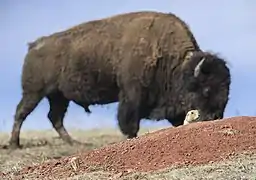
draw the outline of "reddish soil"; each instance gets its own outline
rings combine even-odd
[[[219,161],[228,158],[232,155],[238,154],[244,151],[256,151],[256,117],[250,117],[242,116],[240,117],[229,118],[221,120],[206,122],[200,122],[178,127],[176,128],[172,127],[144,135],[137,138],[106,146],[102,148],[81,154],[77,154],[75,157],[79,157],[79,167],[76,174],[90,171],[91,167],[96,166],[101,166],[106,170],[118,172],[149,171],[161,169],[172,166],[196,165]],[[16,177],[21,178],[23,174],[36,174],[38,178],[60,178],[72,176],[74,172],[70,165],[70,159],[74,156],[50,161],[37,166],[23,168]]]

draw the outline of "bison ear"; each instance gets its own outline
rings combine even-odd
[[[205,87],[203,90],[203,95],[204,97],[208,97],[209,96],[210,88],[211,87]]]

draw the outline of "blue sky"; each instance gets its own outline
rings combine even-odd
[[[187,0],[141,0],[137,1],[133,0],[110,0],[106,1],[98,0],[91,1],[79,0],[72,1],[66,0],[37,0],[39,1],[25,0],[16,1],[12,0],[2,0],[0,3],[0,20],[1,24],[0,33],[0,120],[0,131],[10,131],[12,126],[15,109],[21,97],[21,86],[20,82],[22,65],[27,49],[27,43],[34,40],[39,37],[63,30],[82,22],[101,18],[120,13],[142,10],[153,10],[165,12],[173,12],[188,23],[202,49],[217,52],[229,61],[232,75],[232,79],[230,99],[225,112],[225,117],[240,115],[256,115],[255,97],[256,73],[255,47],[256,37],[256,11],[254,11],[256,6],[256,1],[233,1],[229,0],[225,1],[218,0],[212,1],[204,1],[202,0],[194,1],[189,4]],[[74,127],[83,128],[116,126],[116,121],[117,103],[104,106],[95,106],[91,108],[93,114],[89,115],[84,113],[83,109],[72,103],[65,118],[65,125],[69,128]],[[48,129],[52,127],[47,118],[48,108],[48,102],[44,99],[32,114],[28,117],[21,130],[30,129]],[[158,122],[143,121],[142,126],[150,125],[157,126],[165,126],[169,125],[166,121]]]

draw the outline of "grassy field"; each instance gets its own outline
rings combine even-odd
[[[0,171],[4,172],[11,171],[15,174],[18,170],[27,165],[35,165],[43,162],[49,159],[58,158],[76,153],[76,152],[89,150],[100,147],[105,145],[123,140],[123,137],[118,130],[113,130],[111,129],[101,130],[96,129],[88,131],[76,130],[69,131],[72,136],[79,141],[91,143],[85,146],[74,147],[64,144],[58,137],[55,131],[29,131],[21,133],[21,143],[26,147],[20,150],[11,151],[7,149],[0,148]],[[100,180],[107,179],[121,179],[126,180],[131,179],[147,179],[172,180],[215,179],[222,180],[226,179],[235,180],[241,179],[256,180],[256,154],[243,154],[231,160],[218,163],[213,163],[208,165],[193,167],[186,167],[179,169],[170,168],[165,170],[151,173],[139,173],[123,176],[119,174],[114,175],[107,172],[95,171],[94,172],[76,176],[69,180],[83,180],[96,179]],[[1,133],[0,138],[1,145],[7,144],[10,135]],[[140,130],[140,134],[156,130],[158,129],[144,129]]]

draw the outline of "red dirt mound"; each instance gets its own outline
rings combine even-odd
[[[106,146],[102,148],[74,156],[79,160],[77,174],[89,171],[91,166],[100,166],[107,170],[119,172],[136,171],[148,171],[161,169],[175,165],[178,166],[193,164],[204,164],[210,162],[219,161],[244,151],[252,151],[256,150],[256,117],[239,117],[229,118],[217,121],[201,122],[178,127],[176,128],[172,127],[144,135],[137,138]],[[74,169],[71,168],[70,162],[72,157],[66,157],[58,160],[53,160],[47,163],[42,164],[38,166],[26,167],[19,172],[19,178],[23,174],[37,174],[37,178],[56,177],[61,178],[70,176],[74,173]]]

